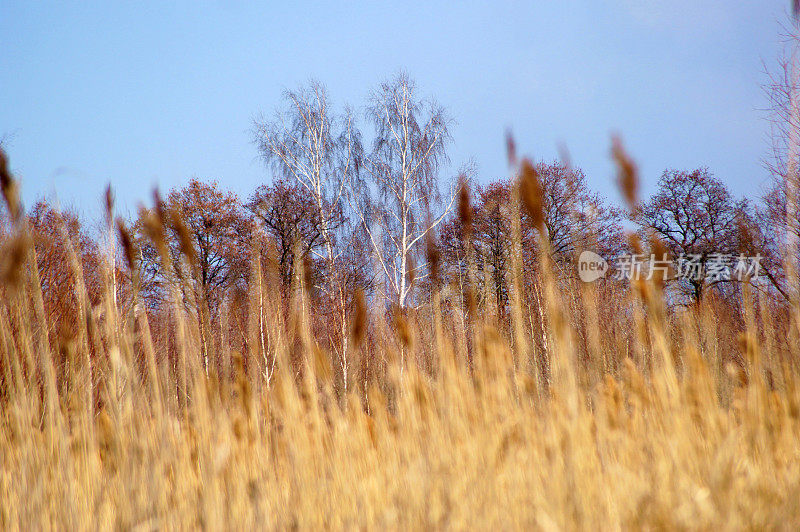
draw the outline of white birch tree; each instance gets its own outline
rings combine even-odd
[[[337,229],[341,224],[333,221],[339,218],[351,176],[359,171],[361,148],[358,131],[354,126],[352,114],[347,110],[341,116],[332,112],[325,88],[319,82],[313,81],[308,86],[295,91],[287,91],[284,96],[285,108],[278,111],[272,120],[256,119],[255,128],[256,142],[263,157],[287,178],[297,183],[312,199],[318,212],[322,245],[309,249],[312,254],[326,264],[327,280],[319,288],[333,303],[340,340],[334,348],[342,374],[346,392],[348,379],[347,294],[339,263],[343,251],[337,248]]]
[[[412,279],[421,279],[428,274],[421,262],[414,259],[427,233],[437,226],[453,207],[454,194],[451,186],[443,203],[438,178],[439,169],[447,162],[446,148],[450,140],[448,128],[450,122],[443,108],[433,101],[418,99],[414,82],[405,74],[401,73],[389,81],[381,84],[371,95],[366,115],[375,127],[376,135],[371,153],[365,157],[364,174],[377,196],[373,202],[362,201],[359,207],[354,209],[360,217],[387,286],[387,293],[398,306],[405,307],[412,289]],[[428,216],[432,211],[445,204],[438,216]]]

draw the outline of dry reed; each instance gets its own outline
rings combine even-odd
[[[195,316],[204,306],[186,307],[177,301],[168,317],[173,342],[153,341],[146,312],[136,306],[135,284],[126,304],[113,305],[111,289],[80,321],[63,357],[42,333],[50,327],[37,304],[42,292],[26,227],[19,219],[7,254],[0,310],[0,523],[2,529],[322,528],[587,529],[652,528],[800,528],[800,381],[795,353],[787,352],[783,312],[771,303],[747,297],[743,331],[719,319],[709,301],[688,313],[667,313],[657,285],[643,284],[628,303],[637,310],[632,323],[620,304],[603,300],[601,290],[580,292],[595,317],[615,304],[620,311],[592,332],[593,353],[588,364],[577,352],[579,330],[566,313],[567,296],[552,275],[543,274],[543,315],[551,341],[546,355],[553,365],[553,381],[542,380],[525,323],[541,319],[516,308],[512,333],[474,310],[466,332],[454,314],[439,307],[444,288],[434,287],[431,305],[413,314],[397,308],[389,321],[360,295],[351,318],[352,350],[383,352],[383,371],[363,371],[363,384],[340,396],[327,354],[309,329],[303,273],[295,281],[289,319],[260,309],[285,309],[279,290],[259,292],[259,322],[247,334],[262,356],[205,347],[212,330],[223,335],[219,322],[210,327]],[[533,166],[522,162],[520,200],[536,223],[542,210]],[[182,221],[163,212],[158,204],[146,228],[160,250],[167,221],[181,234]],[[635,169],[616,147],[626,199],[635,205]],[[136,251],[123,222],[117,228],[129,269],[136,269]],[[740,337],[740,358],[721,351],[726,337]],[[10,208],[15,200],[13,179],[4,174],[2,189]],[[427,254],[437,279],[439,254],[431,237]],[[466,367],[463,338],[469,336],[475,367]],[[467,191],[459,202],[462,219],[470,217]],[[424,352],[436,359],[432,370],[420,367]],[[395,336],[406,356],[392,356]],[[510,140],[509,160],[517,160]]]

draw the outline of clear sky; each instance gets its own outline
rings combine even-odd
[[[781,46],[781,24],[789,5],[788,0],[734,1],[724,0],[545,0],[533,2],[301,2],[131,2],[40,2],[0,0],[0,136],[7,135],[11,167],[21,179],[27,205],[43,194],[95,217],[106,182],[112,182],[120,202],[131,211],[157,183],[163,192],[192,178],[213,179],[243,195],[271,179],[250,139],[251,120],[258,112],[272,113],[283,91],[316,77],[327,86],[334,105],[362,106],[372,86],[403,68],[415,79],[423,94],[435,96],[456,120],[450,154],[454,166],[473,158],[483,182],[507,175],[503,131],[512,128],[520,151],[541,160],[557,157],[559,142],[567,146],[575,164],[583,168],[592,186],[611,199],[617,199],[609,153],[609,133],[619,131],[640,166],[647,191],[666,167],[690,168],[705,164],[739,196],[757,197],[768,176],[761,163],[768,150],[762,62],[772,63]]]

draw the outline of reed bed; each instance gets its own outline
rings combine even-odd
[[[123,223],[116,228],[131,280],[123,299],[111,258],[106,262],[102,300],[90,302],[77,259],[71,262],[79,312],[71,330],[54,335],[44,311],[33,246],[16,198],[16,185],[3,164],[2,187],[13,223],[4,239],[0,331],[0,529],[244,529],[248,528],[577,529],[681,528],[688,529],[800,528],[800,383],[797,360],[797,308],[784,308],[744,287],[741,323],[722,319],[712,300],[679,311],[668,307],[656,279],[610,293],[601,286],[562,284],[543,254],[539,307],[512,293],[510,324],[500,323],[493,313],[474,310],[474,293],[464,312],[444,305],[453,288],[433,285],[429,305],[416,311],[384,312],[381,304],[359,296],[350,317],[350,355],[355,367],[380,360],[343,393],[326,348],[309,323],[301,273],[287,302],[276,290],[251,295],[251,345],[263,345],[264,352],[240,353],[226,341],[225,311],[212,314],[201,301],[188,304],[177,288],[165,319],[169,340],[156,333],[136,293],[136,257]],[[517,201],[537,220],[536,175],[522,162]],[[619,151],[626,196],[635,201],[635,179]],[[156,211],[152,233],[155,239],[170,216]],[[428,242],[430,267],[436,269],[435,243]],[[540,328],[547,342],[533,337]]]

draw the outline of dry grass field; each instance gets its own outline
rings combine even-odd
[[[798,312],[744,286],[739,322],[710,297],[689,307],[668,307],[658,281],[644,281],[625,288],[568,282],[554,275],[546,258],[541,265],[541,299],[533,306],[512,294],[510,318],[501,322],[496,313],[443,305],[455,288],[433,285],[429,303],[411,312],[385,312],[371,299],[358,298],[349,320],[348,356],[353,368],[375,364],[370,371],[352,372],[346,392],[324,343],[307,320],[314,303],[307,298],[301,271],[287,297],[265,283],[248,295],[248,344],[261,346],[246,353],[229,346],[226,311],[211,316],[203,302],[188,305],[177,287],[157,328],[138,300],[135,275],[121,298],[118,271],[103,260],[101,298],[90,299],[70,238],[61,242],[71,258],[71,289],[79,310],[67,330],[54,330],[45,311],[33,243],[24,217],[16,217],[15,182],[4,170],[3,191],[13,221],[4,238],[0,308],[0,522],[2,529],[367,529],[757,529],[800,529],[800,385]],[[536,220],[537,205],[523,171],[522,202]],[[133,254],[121,227],[121,254]],[[265,280],[270,273],[254,263],[253,270]],[[466,284],[466,301],[475,298]]]

